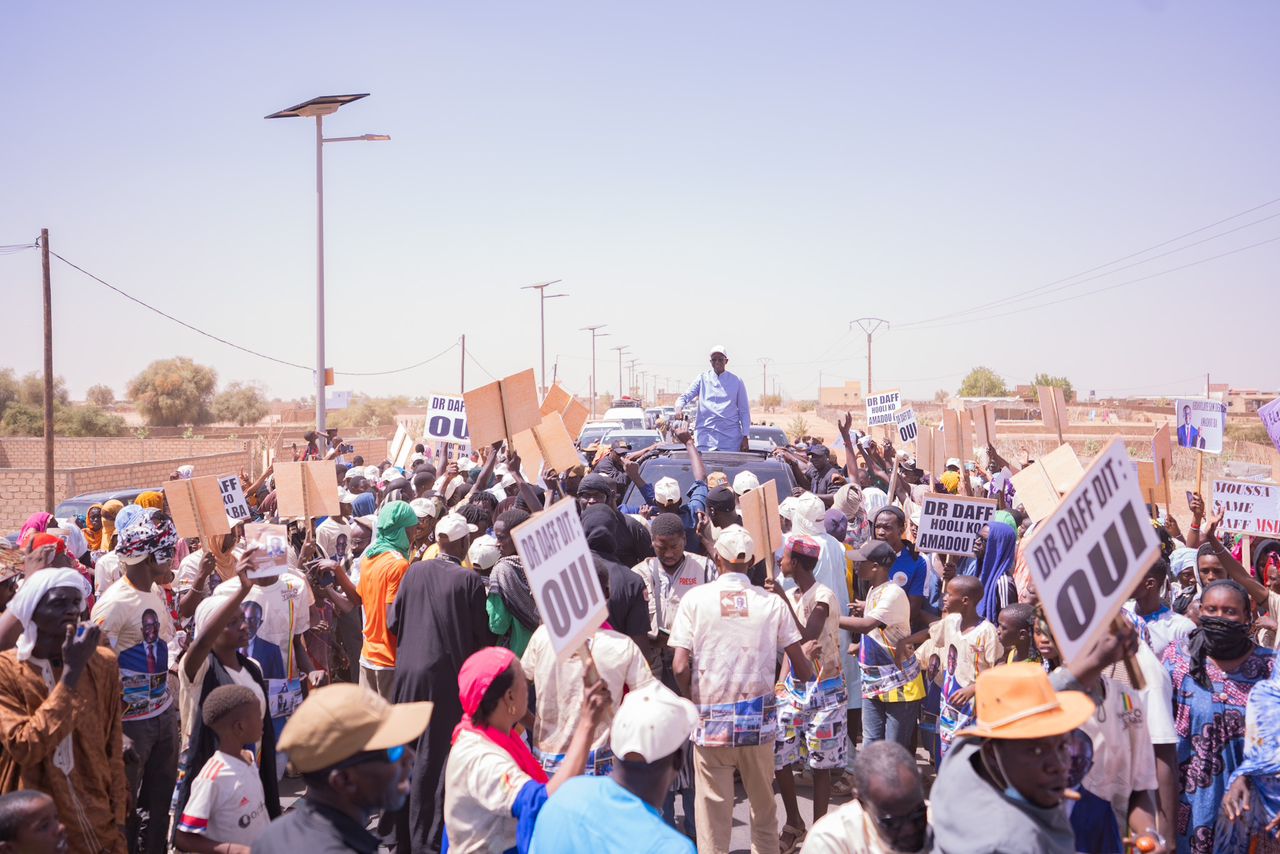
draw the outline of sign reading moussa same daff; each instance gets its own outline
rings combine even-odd
[[[1223,513],[1223,519],[1219,529],[1227,532],[1274,536],[1280,533],[1280,486],[1272,483],[1224,479],[1213,480],[1212,500],[1214,513]]]

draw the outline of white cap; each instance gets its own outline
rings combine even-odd
[[[348,469],[344,475],[344,481],[351,479],[357,476],[365,477],[366,469],[362,467],[353,466]]]
[[[378,466],[374,465],[366,466],[363,472],[365,477],[376,482],[380,476],[380,472]]]
[[[794,511],[795,515],[809,522],[819,522],[823,520],[827,509],[823,501],[811,492],[806,492],[795,498]]]
[[[727,353],[725,348],[723,344],[717,344],[712,346],[709,352],[709,356],[713,355],[717,353],[721,354],[727,357]]]
[[[792,520],[796,507],[796,498],[793,496],[788,496],[779,503],[778,513],[781,518]]]
[[[754,559],[755,553],[753,541],[748,531],[740,525],[731,525],[722,530],[715,543],[715,550],[720,557],[732,563],[749,563]]]
[[[394,466],[389,468],[384,472],[383,472],[380,479],[382,483],[389,483],[394,480],[399,479],[404,477],[403,472]]]
[[[961,459],[952,457],[947,459],[945,466],[947,468],[954,467],[958,470],[961,466]]]
[[[475,539],[471,544],[468,551],[468,557],[474,568],[481,570],[489,570],[497,563],[501,556],[500,550],[495,537],[484,535]]]
[[[645,687],[629,692],[622,702],[614,717],[611,727],[610,746],[615,757],[622,759],[637,753],[646,764],[653,764],[671,755],[689,740],[698,721],[698,714],[695,706],[655,680]]]
[[[658,480],[654,486],[655,501],[661,505],[675,504],[680,502],[681,492],[679,483],[676,479],[669,477],[663,477]]]
[[[419,520],[429,517],[435,518],[438,513],[438,509],[435,498],[420,497],[409,502],[411,508],[413,509]]]
[[[501,476],[500,487],[504,489],[516,485],[517,481],[514,475],[508,471]]]
[[[469,534],[477,532],[476,526],[469,524],[464,517],[455,513],[449,513],[442,517],[435,526],[435,534],[437,538],[444,537],[451,542],[456,542],[460,541]]]
[[[410,459],[410,465],[419,461],[426,461],[426,456],[421,453],[414,453]]]
[[[748,491],[759,487],[760,483],[758,477],[752,472],[748,470],[742,470],[734,478],[732,484],[732,489],[736,494],[741,495]]]
[[[463,457],[455,461],[459,472],[466,473],[472,470],[477,464],[468,457]]]
[[[453,478],[449,483],[445,492],[445,500],[452,500],[453,496],[460,490],[469,488],[470,485],[466,478],[459,476]]]

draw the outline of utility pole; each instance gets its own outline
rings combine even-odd
[[[618,353],[618,397],[622,397],[627,393],[624,389],[623,382],[623,354],[628,349],[628,345],[621,345],[610,348]]]
[[[55,506],[54,483],[53,479],[54,465],[54,440],[53,391],[54,380],[53,365],[51,278],[48,228],[42,228],[40,235],[42,262],[44,349],[43,357],[44,367],[44,436],[45,466],[45,501],[47,513],[53,513]]]
[[[633,358],[627,363],[628,373],[628,389],[634,389],[636,386],[636,380],[638,360]]]
[[[770,358],[761,356],[758,360],[762,368],[762,380],[761,403],[761,407],[764,408],[764,400],[767,395],[768,390],[767,373],[767,365],[774,360]]]
[[[561,282],[563,280],[553,280],[545,282],[524,286],[520,289],[536,289],[539,293],[540,319],[540,370],[539,379],[541,383],[540,395],[545,397],[548,389],[545,373],[545,300],[564,297],[568,294],[558,293],[549,295],[545,293],[545,289],[550,286]]]
[[[602,337],[609,334],[597,332],[607,324],[598,324],[590,326],[581,328],[580,331],[588,331],[591,333],[592,351],[592,363],[590,389],[591,395],[591,417],[594,419],[596,415],[597,399],[596,370],[596,341],[597,337]]]
[[[465,371],[466,349],[466,338],[464,333],[461,337],[460,381],[460,394],[465,394]]]
[[[872,343],[873,335],[882,328],[888,329],[889,325],[888,321],[878,318],[868,317],[851,321],[849,328],[853,328],[855,324],[866,333],[867,351],[867,384],[863,395],[864,400],[872,394]]]

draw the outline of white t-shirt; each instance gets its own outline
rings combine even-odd
[[[533,746],[541,755],[558,756],[566,753],[581,713],[585,691],[583,678],[585,665],[580,652],[575,652],[562,662],[557,660],[545,625],[540,625],[532,635],[521,660],[521,665],[527,677],[533,681],[536,689],[536,717],[533,733]],[[622,701],[624,685],[633,691],[653,681],[654,677],[640,649],[630,637],[612,630],[598,629],[589,642],[591,654],[601,678],[609,688],[613,709],[597,724],[592,750],[607,746],[613,715]]]
[[[1151,648],[1158,660],[1162,656],[1165,648],[1187,636],[1196,626],[1189,618],[1175,612],[1169,606],[1164,606],[1154,614],[1145,616],[1137,614],[1134,604],[1131,600],[1125,607],[1146,625],[1151,639]]]
[[[646,559],[632,568],[645,582],[651,628],[649,636],[656,639],[660,629],[670,631],[681,600],[688,591],[698,586],[715,580],[717,573],[714,565],[707,557],[685,552],[683,561],[674,573],[667,571],[655,557]]]
[[[198,668],[194,679],[187,679],[186,668],[181,666],[177,667],[179,691],[179,707],[181,715],[181,730],[180,749],[186,749],[196,717],[201,714],[200,703],[201,688],[211,665],[212,653]],[[260,687],[247,669],[233,670],[229,668],[223,668],[235,683],[252,689],[258,697],[263,713],[266,709],[266,700]]]
[[[123,575],[99,597],[91,613],[91,620],[101,628],[111,647],[117,653],[125,707],[123,720],[130,721],[150,718],[168,709],[173,700],[168,686],[169,642],[173,640],[175,632],[171,615],[161,588],[154,583],[149,590],[138,590]]]
[[[450,851],[459,854],[471,852],[502,852],[516,847],[517,818],[511,812],[517,796],[531,778],[520,769],[508,753],[489,740],[473,732],[465,731],[459,734],[449,753],[445,771],[444,821],[448,831]]]
[[[190,796],[177,825],[179,830],[201,835],[218,842],[251,846],[266,829],[270,822],[258,769],[243,758],[218,750],[210,758],[192,783]]]
[[[696,587],[684,596],[673,624],[669,646],[689,650],[692,661],[692,700],[699,708],[700,722],[693,736],[694,743],[703,746],[750,746],[772,742],[776,733],[775,666],[779,652],[802,638],[782,598],[752,586],[744,573],[722,573],[714,582]]]
[[[1144,706],[1138,693],[1105,676],[1102,680],[1104,696],[1095,713],[1080,727],[1093,741],[1093,764],[1083,783],[1089,791],[1110,802],[1122,828],[1127,828],[1130,796],[1134,792],[1156,790],[1158,785],[1152,740],[1148,731]]]
[[[113,551],[102,553],[94,565],[95,589],[96,594],[100,596],[123,575],[123,565],[117,553]]]
[[[267,585],[253,584],[244,602],[258,604],[262,611],[262,622],[257,631],[257,636],[279,647],[289,679],[295,679],[301,676],[293,649],[292,640],[294,636],[303,634],[310,629],[309,609],[314,603],[314,597],[307,582],[292,572],[284,572],[279,575],[274,583]],[[215,595],[233,595],[239,588],[239,579],[232,579],[219,585],[215,590]]]

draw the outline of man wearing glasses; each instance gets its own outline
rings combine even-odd
[[[744,383],[738,376],[726,370],[728,359],[724,345],[714,345],[709,353],[711,369],[700,374],[674,405],[678,416],[688,403],[698,400],[698,407],[695,422],[696,445],[700,451],[719,450],[748,451],[748,437],[751,420],[748,394]]]
[[[804,854],[852,854],[866,851],[921,852],[929,849],[928,806],[925,801],[921,775],[914,759],[906,749],[893,741],[878,741],[863,746],[858,752],[853,768],[854,793],[857,798],[820,819],[811,830],[804,845]]]

